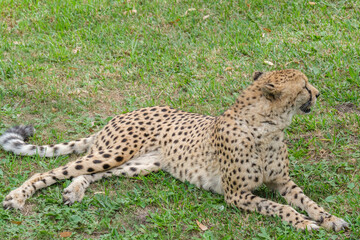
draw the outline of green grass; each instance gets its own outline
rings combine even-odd
[[[68,208],[62,204],[61,190],[71,181],[65,181],[40,191],[27,201],[26,208],[21,212],[0,210],[0,239],[60,239],[63,232],[71,232],[71,239],[99,238],[111,239],[360,239],[360,192],[359,187],[360,141],[360,80],[359,1],[316,1],[314,6],[307,1],[272,1],[268,0],[240,1],[129,1],[60,0],[38,1],[25,0],[21,1],[3,0],[0,4],[0,132],[15,124],[34,124],[38,132],[30,141],[37,144],[61,142],[85,136],[99,130],[112,116],[151,105],[168,105],[188,111],[214,115],[220,114],[233,103],[240,91],[250,83],[251,74],[257,70],[264,71],[287,68],[302,70],[322,93],[316,108],[310,115],[296,117],[287,132],[293,179],[303,188],[305,193],[332,213],[343,218],[351,224],[350,230],[338,233],[322,230],[315,233],[299,232],[277,218],[265,217],[255,213],[246,213],[227,206],[221,196],[198,189],[192,185],[180,182],[165,173],[153,174],[147,177],[130,179],[113,178],[93,183],[83,201]],[[0,150],[0,200],[34,173],[48,170],[74,160],[77,156],[52,158],[20,157]],[[278,202],[285,203],[279,195],[262,188],[256,193]],[[196,220],[208,227],[208,231],[201,231]],[[273,66],[267,65],[264,61],[273,62]],[[136,13],[128,14],[136,8]]]

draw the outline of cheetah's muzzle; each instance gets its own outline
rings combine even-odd
[[[305,113],[309,113],[311,112],[311,108],[312,104],[311,97],[310,100],[304,104],[300,107],[300,110]]]
[[[312,101],[313,97],[311,92],[308,87],[305,87],[305,88],[309,94],[309,100],[304,104],[300,107],[300,110],[305,113],[310,113],[311,111]],[[315,95],[317,96],[320,94]]]

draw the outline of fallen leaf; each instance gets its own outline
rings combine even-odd
[[[226,66],[225,71],[232,71],[234,69],[231,67],[227,67]]]
[[[77,47],[73,49],[72,52],[75,54],[81,50],[81,47]]]
[[[105,194],[105,192],[94,192],[94,194]]]
[[[318,139],[321,141],[330,141],[331,142],[333,140],[329,139]]]
[[[355,158],[353,158],[348,161],[352,164],[356,164],[356,162],[357,162]]]
[[[60,237],[66,238],[64,237],[70,237],[72,234],[72,232],[70,232],[64,231],[66,232],[62,232],[60,233]]]
[[[316,3],[314,2],[309,2],[309,5],[316,5]]]
[[[17,41],[14,41],[13,44],[15,45],[19,45],[21,43]]]
[[[177,19],[168,23],[173,25],[177,24],[178,21],[179,23],[180,19]]]
[[[300,62],[295,60],[290,62],[289,62],[285,64],[285,67],[290,64],[292,63],[299,64],[300,64]]]
[[[267,28],[264,28],[262,29],[268,32],[271,32],[271,29]]]
[[[199,227],[202,231],[204,231],[208,230],[208,227],[207,227],[201,223],[197,220],[196,221],[196,222]]]
[[[210,15],[206,15],[203,17],[203,21],[204,20],[210,17]]]
[[[135,9],[131,9],[133,10],[125,11],[124,10],[123,15],[130,14],[136,14],[137,12],[137,10]]]
[[[246,4],[249,10],[250,10],[251,6],[248,2],[249,1],[245,0],[245,4]]]
[[[53,107],[52,108],[52,112],[57,112],[59,110]]]
[[[271,62],[266,60],[264,60],[264,63],[269,65],[271,66],[275,65]]]
[[[22,224],[22,221],[11,221],[11,223],[19,225]]]
[[[195,11],[197,10],[195,8],[191,8],[189,9],[185,12],[184,16],[188,14],[188,12]]]

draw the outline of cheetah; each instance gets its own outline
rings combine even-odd
[[[287,147],[284,141],[284,129],[289,126],[294,115],[309,113],[319,95],[319,91],[308,82],[308,78],[299,70],[288,69],[270,72],[254,72],[252,84],[242,91],[234,104],[220,116],[208,116],[185,112],[164,106],[148,107],[114,117],[101,131],[89,137],[74,141],[52,145],[37,146],[24,142],[35,132],[32,126],[19,126],[8,129],[0,138],[0,144],[5,150],[21,155],[38,155],[48,157],[74,153],[87,153],[74,161],[44,173],[38,173],[34,175],[6,196],[2,204],[5,209],[22,209],[26,200],[38,190],[64,179],[72,179],[70,185],[64,189],[63,196],[64,203],[70,205],[83,199],[87,187],[93,182],[106,177],[117,176],[132,177],[162,170],[167,172],[181,181],[187,181],[201,188],[223,195],[227,204],[246,211],[256,211],[260,214],[279,217],[297,229],[316,230],[322,227],[339,231],[349,227],[348,223],[342,219],[330,214],[304,194],[302,190],[289,178],[289,163]],[[283,205],[255,195],[251,192],[262,184],[280,193],[290,205]],[[291,205],[307,212],[308,216],[298,213]]]

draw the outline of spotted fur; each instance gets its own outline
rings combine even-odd
[[[303,192],[289,177],[289,160],[283,130],[289,125],[294,114],[301,113],[309,113],[320,92],[310,84],[304,74],[296,70],[283,70],[271,72],[256,72],[253,77],[254,82],[242,92],[234,104],[220,116],[214,117],[185,112],[166,107],[155,107],[145,108],[115,117],[97,134],[74,142],[42,146],[37,146],[25,143],[24,139],[33,133],[32,127],[15,127],[5,132],[0,138],[0,144],[8,151],[23,155],[33,155],[52,156],[87,151],[86,155],[72,162],[48,172],[35,174],[18,188],[10,192],[3,202],[3,207],[21,209],[26,201],[35,191],[48,186],[62,179],[74,178],[72,182],[65,190],[63,196],[65,204],[70,204],[83,199],[87,187],[93,182],[105,177],[146,175],[150,172],[155,172],[161,169],[168,172],[181,181],[187,181],[197,186],[224,195],[226,203],[244,210],[255,211],[265,215],[278,216],[298,229],[314,230],[320,226],[338,231],[349,226],[345,221],[328,213],[308,197]],[[254,195],[251,191],[265,183],[271,189],[277,190],[289,204],[307,212],[309,217],[298,212],[289,205],[283,205]]]
[[[94,139],[96,135],[70,142],[53,145],[48,145],[38,146],[26,143],[25,140],[30,137],[34,134],[35,130],[32,126],[16,126],[11,128],[4,132],[4,134],[0,136],[0,144],[4,149],[4,150],[13,152],[18,155],[33,155],[37,154],[42,157],[50,157],[69,154],[74,153],[82,153],[86,152],[93,143],[93,139]]]

